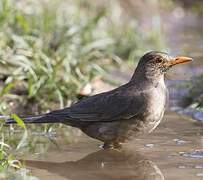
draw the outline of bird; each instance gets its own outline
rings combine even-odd
[[[140,59],[131,79],[126,83],[112,90],[91,96],[83,99],[75,103],[69,107],[52,111],[48,113],[26,117],[20,116],[24,123],[62,123],[66,125],[78,128],[87,135],[92,138],[102,141],[104,149],[116,148],[122,148],[122,144],[131,140],[142,134],[150,133],[158,126],[162,119],[167,106],[168,96],[168,90],[165,84],[164,78],[167,71],[172,67],[178,64],[186,63],[192,61],[193,59],[189,57],[181,56],[174,57],[164,52],[154,51],[150,51],[143,55]],[[5,122],[5,124],[9,124],[16,123],[15,119],[9,118]]]

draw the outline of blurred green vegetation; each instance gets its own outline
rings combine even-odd
[[[0,179],[7,179],[32,180],[36,180],[36,178],[30,175],[29,172],[20,161],[15,159],[13,153],[12,155],[13,150],[11,146],[7,144],[8,140],[7,141],[5,136],[10,137],[13,132],[11,130],[11,134],[8,136],[7,136],[8,130],[7,132],[3,131],[3,121],[1,122],[0,120],[0,138],[1,136],[0,143]],[[22,128],[24,132],[22,137],[20,137],[21,139],[16,147],[16,151],[17,150],[24,146],[28,137],[28,135],[26,127],[24,123],[17,115],[13,114],[12,116],[16,121],[18,126]],[[10,143],[11,143],[13,138],[11,138]]]
[[[200,110],[200,109],[203,110],[203,74],[200,74],[200,75],[193,77],[192,80],[189,85],[189,92],[187,96],[186,95],[185,99],[188,103],[189,101],[188,105]]]
[[[0,61],[1,79],[3,79],[3,87],[0,92],[1,102],[0,113],[11,113],[8,103],[8,98],[18,99],[23,105],[38,103],[38,107],[37,111],[50,109],[50,103],[60,103],[60,108],[67,104],[67,100],[75,100],[75,96],[84,84],[90,81],[93,77],[99,73],[104,73],[106,68],[114,64],[120,64],[123,60],[128,61],[133,61],[145,51],[149,49],[160,49],[160,37],[159,39],[160,26],[157,26],[158,33],[154,33],[156,29],[152,29],[153,32],[144,33],[139,27],[136,19],[121,19],[123,14],[118,17],[121,10],[117,1],[114,1],[98,6],[90,1],[69,0],[63,1],[58,0],[38,1],[31,0],[27,1],[3,0],[0,3]],[[11,90],[16,91],[13,94]]]
[[[104,75],[106,71],[109,67],[120,67],[125,63],[129,63],[134,65],[136,59],[150,49],[162,50],[164,43],[161,34],[161,25],[159,17],[155,26],[147,30],[147,32],[139,27],[138,19],[126,16],[117,0],[106,3],[93,3],[92,1],[78,0],[12,0],[0,0],[0,96],[1,100],[0,105],[0,113],[5,115],[13,113],[13,105],[20,106],[23,112],[36,113],[43,112],[50,109],[63,107],[69,105],[77,99],[77,94],[83,86],[98,74]],[[50,145],[55,143],[51,136],[56,133],[61,133],[67,140],[65,141],[71,141],[71,136],[75,131],[68,127],[64,127],[61,125],[38,125],[40,126],[30,125],[28,131],[23,125],[3,127],[3,120],[0,129],[1,133],[0,146],[0,172],[0,178],[9,174],[9,178],[15,170],[22,170],[23,166],[14,157],[16,153],[22,154],[28,151],[35,153],[40,153],[45,151]],[[25,172],[23,171],[19,174],[27,177]],[[16,113],[23,114],[19,109]]]

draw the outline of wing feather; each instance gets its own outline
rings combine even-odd
[[[55,116],[58,118],[62,118],[65,120],[74,120],[91,122],[95,122],[100,121],[100,122],[113,121],[124,119],[128,119],[133,117],[141,113],[144,108],[144,97],[141,92],[128,93],[119,90],[115,91],[114,90],[112,91],[92,96],[78,102],[70,107],[64,109],[51,112],[51,115]]]

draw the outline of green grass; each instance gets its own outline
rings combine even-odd
[[[57,0],[51,1],[23,1],[19,3],[14,0],[2,0],[0,3],[0,38],[0,69],[5,80],[3,88],[0,93],[1,99],[10,94],[10,89],[17,89],[25,94],[24,100],[28,103],[37,103],[40,110],[46,110],[50,107],[50,103],[55,101],[62,107],[67,104],[67,100],[75,100],[75,96],[83,85],[90,81],[93,77],[99,73],[104,73],[106,68],[112,64],[118,64],[124,61],[129,61],[134,62],[144,51],[158,47],[160,50],[160,38],[158,34],[160,31],[160,25],[147,34],[142,31],[137,24],[136,19],[129,19],[129,22],[120,21],[114,16],[115,12],[119,6],[116,1],[111,1],[114,3],[108,3],[99,8],[95,5],[87,1],[77,0],[75,1],[71,0],[61,1]],[[2,102],[5,107],[0,109],[1,113],[11,113],[8,104]]]
[[[0,3],[0,107],[0,114],[12,114],[15,105],[30,113],[37,113],[44,112],[50,109],[61,108],[68,105],[77,100],[77,94],[83,86],[93,78],[99,74],[104,75],[110,66],[120,67],[126,64],[134,65],[136,60],[145,52],[149,50],[155,49],[159,50],[163,49],[163,40],[161,34],[160,18],[157,18],[157,22],[150,31],[145,31],[139,27],[138,22],[136,18],[127,18],[121,8],[118,1],[111,1],[102,5],[84,0],[31,0],[27,1],[5,0],[1,0]],[[74,130],[60,125],[29,126],[29,130],[22,125],[7,127],[3,127],[1,122],[0,156],[1,160],[1,170],[5,172],[16,169],[23,169],[18,161],[14,161],[16,154],[22,154],[28,151],[42,153],[50,146],[45,137],[32,135],[31,132],[49,134],[55,132],[59,129],[67,141],[71,141]],[[11,162],[20,166],[14,168]],[[23,114],[19,109],[16,113]]]
[[[29,180],[36,180],[36,178],[30,175],[29,172],[20,161],[15,159],[14,155],[12,153],[13,151],[11,146],[6,143],[10,141],[7,139],[6,141],[5,136],[5,132],[3,131],[3,123],[1,123],[0,126],[0,132],[1,130],[0,136],[0,179],[10,179]],[[17,146],[16,149],[17,150],[23,146],[26,142],[26,140],[28,137],[27,130],[24,123],[23,122],[17,115],[13,114],[12,116],[16,121],[18,126],[22,128],[24,132],[22,137]]]

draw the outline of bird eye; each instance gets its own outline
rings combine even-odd
[[[159,59],[161,58],[157,59],[156,58],[156,63],[162,63],[163,61],[163,59]]]

